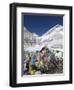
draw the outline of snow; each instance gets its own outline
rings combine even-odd
[[[53,49],[56,49],[56,48],[60,50],[63,51],[63,48],[60,47],[63,46],[63,26],[58,24],[53,27],[50,29],[45,33],[42,36],[39,36],[37,34],[33,32],[32,37],[34,37],[35,40],[36,40],[36,43],[32,45],[29,45],[27,44],[28,46],[27,47],[26,46],[24,48],[26,51],[33,51],[34,52],[34,51],[41,50],[41,48],[43,48],[44,46],[47,46],[49,49],[52,49],[52,47],[54,47]],[[25,27],[24,29],[28,30]],[[55,47],[55,46],[57,46]],[[25,33],[24,33],[25,34]],[[30,39],[30,38],[29,38]],[[33,40],[33,39],[32,40]]]
[[[40,37],[35,33],[32,34],[36,37]]]

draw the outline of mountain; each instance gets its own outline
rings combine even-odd
[[[33,32],[29,32],[25,27],[24,34],[24,49],[28,51],[34,51],[39,50],[43,47],[45,46],[49,48],[50,49],[56,49],[63,50],[63,26],[58,24],[56,25],[50,29],[48,30],[46,30],[48,31],[41,36],[39,36],[35,33]]]
[[[33,33],[33,37],[34,35],[37,39],[39,36],[35,33]]]
[[[23,38],[24,38],[23,42],[24,44],[24,48],[27,48],[32,46],[36,44],[36,40],[37,36],[35,33],[31,32],[24,27]]]
[[[42,34],[41,40],[41,44],[45,44],[45,46],[47,46],[49,48],[56,48],[63,49],[63,26],[62,26],[58,24],[49,30],[43,35]]]
[[[54,31],[54,30],[59,31],[62,29],[62,25],[56,24],[58,25],[56,25],[47,31],[43,36],[45,36],[49,34]]]

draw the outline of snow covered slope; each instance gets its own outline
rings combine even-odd
[[[59,25],[57,25],[55,26],[49,30],[47,30],[49,31],[45,33],[41,38],[41,44],[45,44],[48,48],[56,48],[63,49],[63,26]]]
[[[45,46],[48,47],[49,49],[59,49],[59,50],[63,50],[63,26],[60,25],[58,24],[52,28],[48,30],[48,31],[41,36],[39,36],[35,33],[34,32],[33,33],[28,31],[27,29],[26,32],[24,32],[24,49],[28,51],[36,51],[36,50],[40,50],[42,47],[45,47]],[[27,39],[27,42],[25,40]],[[26,33],[26,32],[28,32]],[[25,30],[24,31],[25,31]],[[27,36],[26,36],[27,35]]]

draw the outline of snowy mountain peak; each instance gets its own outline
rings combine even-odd
[[[24,33],[24,37],[25,35],[24,40],[24,47],[25,45],[24,49],[30,51],[28,50],[32,51],[39,50],[43,47],[46,46],[50,49],[51,48],[57,49],[56,48],[61,50],[62,48],[63,50],[63,26],[58,24],[56,25],[50,29],[45,33],[41,36],[39,36],[34,32],[32,32],[28,31],[24,26],[24,31],[27,31],[25,32]]]
[[[24,27],[24,31],[27,31],[27,29],[28,28]]]
[[[31,34],[35,37],[40,37],[34,32],[30,32],[25,26],[24,28],[24,32],[26,33],[27,32]]]
[[[33,36],[38,37],[40,37],[35,33],[33,33]]]
[[[63,26],[58,24],[56,25],[47,31],[43,36],[44,36],[51,33],[52,31],[56,30],[60,30],[62,27]]]

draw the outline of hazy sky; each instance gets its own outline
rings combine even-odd
[[[57,24],[63,25],[63,16],[42,16],[36,15],[38,16],[34,15],[24,15],[24,25],[27,29],[28,30],[31,32],[34,32],[40,36],[44,34],[46,32],[51,28]]]

